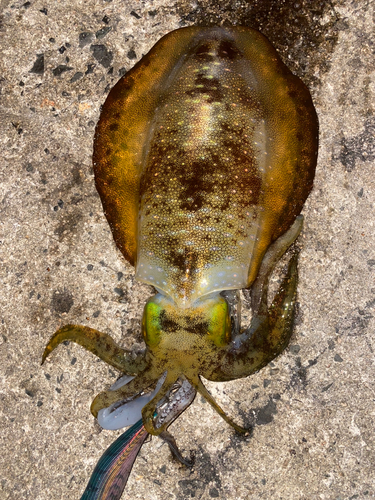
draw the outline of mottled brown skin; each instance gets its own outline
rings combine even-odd
[[[94,165],[96,185],[116,243],[127,260],[136,267],[136,278],[155,286],[159,292],[146,303],[142,330],[146,344],[146,352],[136,357],[108,342],[108,337],[94,330],[72,325],[58,331],[50,340],[43,359],[64,339],[74,340],[125,373],[137,375],[131,382],[117,390],[100,393],[91,405],[93,414],[117,401],[136,396],[152,385],[167,371],[166,379],[157,395],[142,410],[144,424],[149,433],[160,434],[165,427],[154,428],[154,416],[157,404],[178,378],[186,378],[236,430],[244,431],[228,418],[203,386],[200,376],[219,382],[247,376],[263,367],[286,347],[292,332],[297,283],[297,251],[290,260],[288,270],[271,306],[267,304],[268,280],[276,264],[301,231],[303,219],[299,214],[312,187],[318,147],[318,122],[309,92],[303,83],[287,69],[267,39],[256,31],[245,27],[211,28],[190,27],[175,31],[163,37],[141,61],[118,82],[105,102],[96,131],[94,145]],[[233,304],[219,293],[251,286],[253,320],[247,330],[240,330],[239,321],[233,321]]]
[[[247,207],[261,227],[245,286],[250,286],[256,276],[262,257],[270,244],[288,229],[300,211],[312,187],[316,161],[317,143],[317,119],[310,95],[304,84],[288,70],[266,38],[258,32],[244,27],[202,29],[197,27],[190,27],[167,34],[153,48],[112,90],[105,103],[95,135],[94,160],[96,182],[116,243],[131,264],[136,263],[138,239],[137,224],[139,213],[166,216],[162,229],[163,238],[157,237],[160,226],[155,227],[147,248],[158,253],[172,267],[179,268],[178,279],[186,272],[186,268],[198,269],[218,256],[208,247],[219,246],[221,251],[230,250],[223,242],[222,234],[228,226],[227,215],[234,215],[232,236],[235,241],[244,236],[243,221],[234,206]],[[252,139],[252,118],[257,122],[264,119],[268,140],[266,172],[260,172]],[[183,255],[177,251],[186,246],[186,236],[174,238],[165,234],[166,228],[186,229],[193,242],[191,251]],[[206,107],[215,109],[215,129],[210,135],[216,144],[208,143],[202,135],[209,125],[204,121]],[[256,79],[252,88],[247,88],[245,79],[226,72],[234,66]],[[191,232],[195,222],[206,227],[218,227],[217,236]],[[219,62],[219,77],[211,78],[202,68]],[[194,221],[187,224],[181,213],[194,213]],[[181,286],[191,289],[195,284],[190,280]],[[208,207],[213,209],[208,217],[201,210]]]

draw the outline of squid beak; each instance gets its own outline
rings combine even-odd
[[[99,460],[94,470],[81,500],[120,500],[122,494],[127,482],[130,473],[136,458],[148,434],[141,420],[139,420],[116,440],[105,452]]]

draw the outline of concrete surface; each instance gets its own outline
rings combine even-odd
[[[185,454],[195,449],[196,465],[191,472],[174,463],[166,446],[157,438],[145,444],[137,461],[123,499],[327,499],[338,500],[375,498],[374,414],[374,346],[375,265],[374,201],[375,197],[374,26],[374,1],[271,1],[177,2],[166,0],[72,0],[68,2],[40,0],[0,1],[1,167],[1,208],[0,483],[0,499],[35,500],[79,499],[99,456],[119,433],[101,430],[90,414],[89,405],[94,396],[114,381],[118,374],[76,345],[61,346],[41,368],[40,360],[46,342],[56,329],[69,322],[86,324],[111,334],[126,347],[140,342],[140,316],[150,289],[134,281],[133,271],[115,247],[94,186],[91,159],[93,132],[100,108],[110,87],[165,33],[182,25],[229,22],[259,27],[277,47],[285,61],[310,87],[321,123],[321,145],[315,187],[304,210],[306,220],[300,262],[299,313],[292,344],[284,354],[254,377],[225,384],[208,384],[214,395],[235,419],[255,425],[251,436],[241,440],[200,397],[171,429]]]

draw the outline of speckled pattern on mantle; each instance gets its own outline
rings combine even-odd
[[[375,6],[373,1],[334,0],[264,1],[207,1],[128,0],[0,1],[0,128],[0,211],[1,334],[0,339],[0,499],[35,500],[79,499],[99,456],[120,432],[102,431],[88,411],[93,397],[117,378],[116,372],[76,345],[61,346],[41,368],[42,351],[51,334],[64,323],[86,324],[112,334],[123,346],[141,345],[140,317],[151,288],[134,281],[134,272],[115,247],[94,186],[91,158],[94,128],[109,88],[166,33],[183,25],[228,22],[258,27],[272,41],[289,67],[302,77],[311,90],[320,121],[320,153],[314,189],[304,209],[305,223],[301,246],[298,318],[292,343],[282,355],[253,378],[222,384],[206,384],[231,417],[255,427],[250,438],[239,438],[200,397],[173,426],[172,431],[185,454],[194,449],[197,462],[193,470],[184,469],[172,460],[168,447],[155,437],[143,446],[122,499],[184,500],[189,499],[357,499],[375,498],[374,459],[375,393],[374,341],[375,267],[374,202],[375,198],[374,33]]]

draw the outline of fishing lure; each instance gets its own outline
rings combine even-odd
[[[286,273],[272,303],[268,304],[269,278],[275,266],[300,233],[303,222],[300,212],[312,188],[318,150],[318,121],[309,92],[301,80],[289,71],[266,38],[255,30],[243,27],[189,27],[174,31],[163,37],[140,62],[117,83],[106,99],[95,133],[93,158],[96,186],[116,243],[128,262],[134,266],[136,279],[154,287],[157,292],[145,305],[141,327],[146,346],[143,353],[136,355],[116,345],[110,336],[84,326],[68,325],[56,332],[47,345],[43,359],[62,341],[73,340],[128,376],[112,388],[99,394],[91,404],[91,411],[104,427],[113,428],[134,424],[134,430],[126,433],[111,457],[128,456],[134,461],[128,447],[135,440],[139,449],[147,433],[162,436],[181,460],[176,444],[166,428],[192,401],[196,392],[200,393],[227,422],[240,432],[247,431],[231,420],[203,385],[200,377],[219,382],[246,377],[259,370],[284,350],[292,333],[296,294],[298,249],[293,251]],[[252,319],[249,327],[241,328],[239,289],[250,288]],[[103,457],[105,467],[121,471],[121,458],[111,460]],[[84,498],[121,498],[101,492]],[[105,477],[101,467],[96,477]]]

